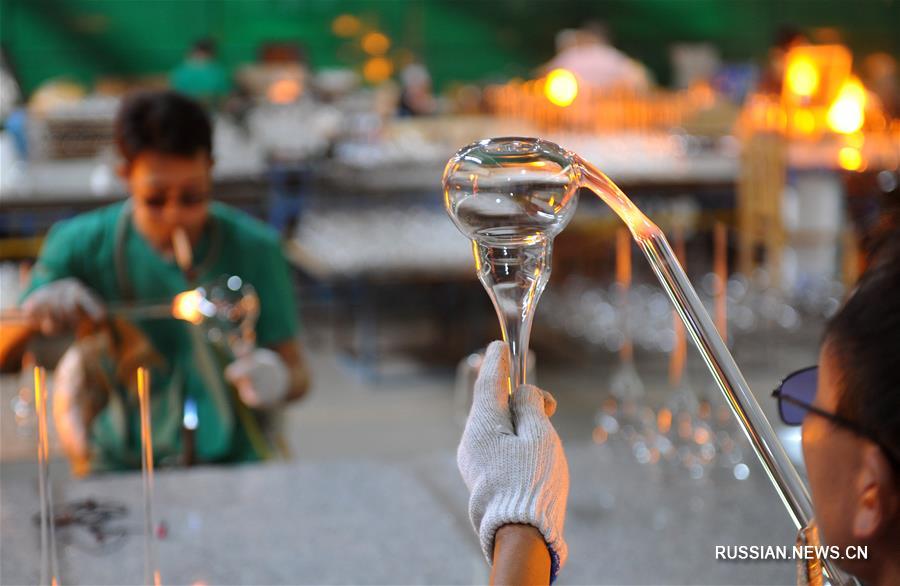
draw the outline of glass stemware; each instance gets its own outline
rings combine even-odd
[[[580,171],[565,151],[555,144],[535,139],[500,138],[481,141],[461,149],[447,164],[443,178],[445,208],[460,231],[472,240],[477,274],[494,304],[500,323],[502,336],[509,346],[511,355],[510,393],[526,382],[528,344],[535,307],[550,276],[553,238],[567,225],[576,208]]]

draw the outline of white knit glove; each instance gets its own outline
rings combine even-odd
[[[70,277],[51,282],[32,292],[22,303],[23,310],[40,328],[43,333],[52,334],[75,326],[84,315],[96,322],[104,318],[106,313],[102,301],[78,279]]]
[[[551,395],[531,385],[523,385],[513,394],[512,407],[515,413],[516,429],[513,433],[508,394],[509,353],[506,343],[494,342],[488,348],[475,386],[472,406],[457,453],[457,463],[463,479],[470,491],[469,514],[487,561],[492,563],[495,534],[505,524],[525,524],[533,526],[541,532],[551,552],[553,577],[566,561],[568,548],[562,536],[569,483],[568,467],[561,442],[549,419],[557,404]]]
[[[227,366],[224,372],[225,378],[235,386],[242,402],[250,407],[258,409],[270,408],[282,402],[288,391],[290,375],[288,367],[277,353],[271,350],[263,348],[256,348],[248,354],[238,359]]]

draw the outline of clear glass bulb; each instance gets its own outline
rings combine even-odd
[[[443,176],[444,202],[448,213],[460,230],[472,240],[478,277],[487,290],[499,317],[503,339],[509,344],[511,355],[510,392],[526,382],[528,343],[535,306],[550,276],[552,240],[568,223],[576,211],[580,169],[568,152],[556,145],[539,139],[510,137],[484,140],[463,148],[448,162]]]
[[[254,288],[236,275],[220,277],[196,289],[199,295],[198,310],[202,317],[200,322],[213,342],[225,342],[235,356],[241,356],[255,344],[255,327],[258,319],[260,308],[259,298]]]

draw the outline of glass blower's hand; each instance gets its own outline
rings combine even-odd
[[[35,290],[22,302],[22,308],[27,317],[45,334],[50,335],[73,328],[85,317],[94,321],[99,321],[105,318],[106,311],[101,300],[78,279],[70,277],[51,282]]]
[[[458,467],[470,492],[469,514],[488,562],[493,561],[496,532],[506,524],[531,525],[539,530],[550,551],[553,576],[566,561],[567,547],[562,534],[569,486],[568,466],[560,439],[549,418],[555,412],[556,402],[551,395],[531,385],[522,385],[512,396],[512,408],[515,413],[515,432],[512,423],[508,390],[509,354],[507,344],[494,341],[488,348],[475,386],[472,406],[457,454]]]
[[[226,380],[235,385],[242,402],[251,408],[264,409],[276,406],[285,399],[289,388],[290,374],[288,367],[280,356],[274,351],[264,348],[255,348],[247,354],[228,365],[224,372]]]

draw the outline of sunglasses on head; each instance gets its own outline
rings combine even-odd
[[[875,433],[843,416],[823,410],[813,405],[817,392],[819,366],[811,366],[792,373],[785,377],[771,395],[777,399],[779,415],[784,423],[791,426],[801,425],[808,414],[813,414],[823,418],[838,426],[845,428],[873,442],[880,447],[887,457],[896,468],[900,470],[900,461],[878,437]]]

